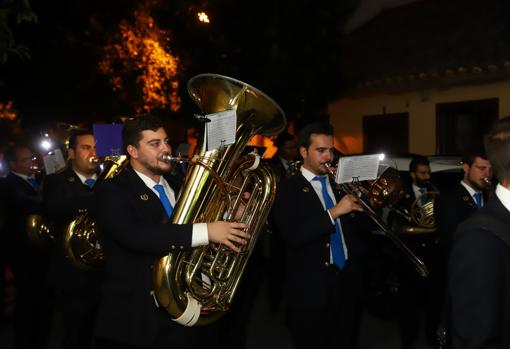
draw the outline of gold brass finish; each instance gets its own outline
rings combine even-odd
[[[246,231],[252,236],[248,244],[242,247],[240,253],[236,253],[222,245],[212,243],[194,249],[190,252],[181,251],[169,254],[157,261],[154,267],[155,294],[160,306],[166,310],[174,320],[186,326],[203,325],[213,322],[224,314],[229,308],[246,265],[274,200],[275,186],[275,176],[270,168],[265,165],[253,166],[260,160],[256,154],[240,155],[254,134],[273,135],[282,131],[286,123],[285,115],[279,106],[270,98],[258,90],[240,81],[224,76],[209,74],[194,76],[188,83],[188,93],[205,115],[235,109],[237,116],[236,143],[211,150],[206,149],[207,141],[205,131],[202,142],[191,162],[178,200],[174,208],[172,222],[176,224],[237,220],[250,224]],[[202,307],[195,313],[193,321],[180,321],[192,303]],[[243,196],[246,192],[250,193],[249,200]]]
[[[415,266],[416,270],[424,277],[428,276],[428,268],[402,241],[387,225],[379,215],[375,211],[373,207],[374,203],[387,204],[392,201],[394,189],[401,187],[398,183],[394,183],[395,177],[390,180],[383,175],[367,189],[366,183],[360,182],[343,183],[339,185],[341,190],[348,194],[352,195],[357,198],[360,205],[364,211],[381,230],[394,244]],[[333,178],[335,175],[334,171],[329,163],[325,164]],[[377,186],[381,186],[379,189]]]
[[[74,266],[80,269],[91,269],[100,266],[103,262],[103,251],[97,239],[97,231],[95,222],[85,209],[75,219],[68,224],[64,233],[64,249],[67,257]],[[104,168],[98,177],[96,182],[108,179],[114,177],[124,169],[128,163],[127,156],[123,155],[114,157],[106,157],[102,165]]]
[[[32,214],[27,217],[27,224],[26,228],[29,239],[33,244],[41,248],[46,248],[50,246],[54,243],[54,237],[51,233],[51,227],[48,225],[43,216],[36,214]]]

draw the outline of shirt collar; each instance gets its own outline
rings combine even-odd
[[[463,186],[469,193],[471,197],[473,197],[475,193],[479,193],[476,191],[468,184],[463,180],[461,180],[461,185],[463,185]]]
[[[510,210],[510,190],[504,187],[499,183],[498,184],[495,191],[496,195],[503,205],[509,212]]]
[[[307,169],[303,166],[301,166],[300,170],[302,174],[305,178],[306,179],[310,182],[316,177],[321,177],[323,176],[318,176]]]
[[[82,183],[86,185],[85,182],[88,178],[87,178],[75,170],[73,168],[73,171],[78,177]],[[89,178],[91,179],[97,180],[95,179],[97,179],[97,175],[95,173],[94,175]]]
[[[25,180],[26,182],[28,178],[28,177],[29,176],[25,175],[12,171],[10,172],[17,176]]]
[[[147,187],[153,189],[156,184],[158,184],[163,185],[165,188],[167,185],[167,183],[163,176],[160,176],[160,178],[159,183],[156,182],[146,175],[134,169],[133,169],[136,174],[140,177]]]

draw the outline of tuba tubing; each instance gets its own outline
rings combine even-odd
[[[402,241],[385,223],[382,219],[373,209],[368,203],[361,199],[361,192],[356,188],[354,183],[343,183],[339,185],[341,190],[345,192],[346,194],[355,196],[365,212],[374,222],[398,249],[406,256],[409,261],[413,263],[416,269],[423,277],[427,277],[429,273],[428,269],[424,262],[419,259]],[[325,163],[325,165],[328,170],[330,175],[334,178],[335,174],[330,163]]]
[[[270,168],[262,164],[254,168],[258,158],[252,154],[240,156],[254,134],[273,135],[282,131],[286,123],[285,114],[273,100],[262,92],[238,80],[216,74],[203,74],[193,77],[188,83],[188,91],[191,97],[205,115],[232,110],[236,111],[237,123],[235,143],[215,149],[207,149],[207,132],[203,132],[203,138],[190,165],[173,211],[172,224],[186,224],[222,220],[231,221],[237,216],[236,212],[243,202],[244,210],[240,220],[248,224],[251,238],[248,244],[242,247],[239,254],[221,245],[213,244],[197,247],[189,251],[175,251],[157,260],[154,266],[154,294],[160,307],[168,312],[171,319],[185,326],[206,325],[220,318],[229,308],[249,259],[273,202],[276,183],[274,174]],[[243,192],[250,192],[250,198],[245,202],[243,196]]]

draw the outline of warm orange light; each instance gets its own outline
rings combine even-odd
[[[131,24],[124,20],[119,25],[120,33],[114,36],[109,44],[104,47],[105,57],[99,64],[99,71],[108,76],[114,92],[133,88],[128,85],[134,81],[136,85],[136,90],[141,96],[141,100],[136,106],[137,112],[148,111],[159,108],[174,111],[179,111],[181,104],[181,99],[178,93],[179,82],[177,76],[179,65],[179,58],[171,53],[169,47],[169,34],[157,26],[154,20],[147,11],[141,10],[134,13],[135,23]]]
[[[13,102],[11,101],[6,102],[8,103],[0,103],[0,119],[14,120],[17,117],[16,112],[13,108]]]
[[[210,21],[208,15],[204,12],[199,12],[198,14],[197,12],[198,20],[201,22],[206,23],[210,23]]]

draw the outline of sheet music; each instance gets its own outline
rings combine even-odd
[[[381,154],[373,154],[369,155],[340,157],[337,168],[336,179],[335,179],[337,183],[346,183],[354,181],[358,181],[373,180],[377,178],[379,167],[379,163],[381,158]]]
[[[57,172],[61,169],[65,167],[66,164],[62,153],[60,149],[57,149],[43,157],[44,168],[47,175]]]
[[[237,119],[235,110],[226,110],[228,111],[205,115],[211,121],[206,123],[207,145],[207,150],[211,150],[234,143],[235,142]]]

